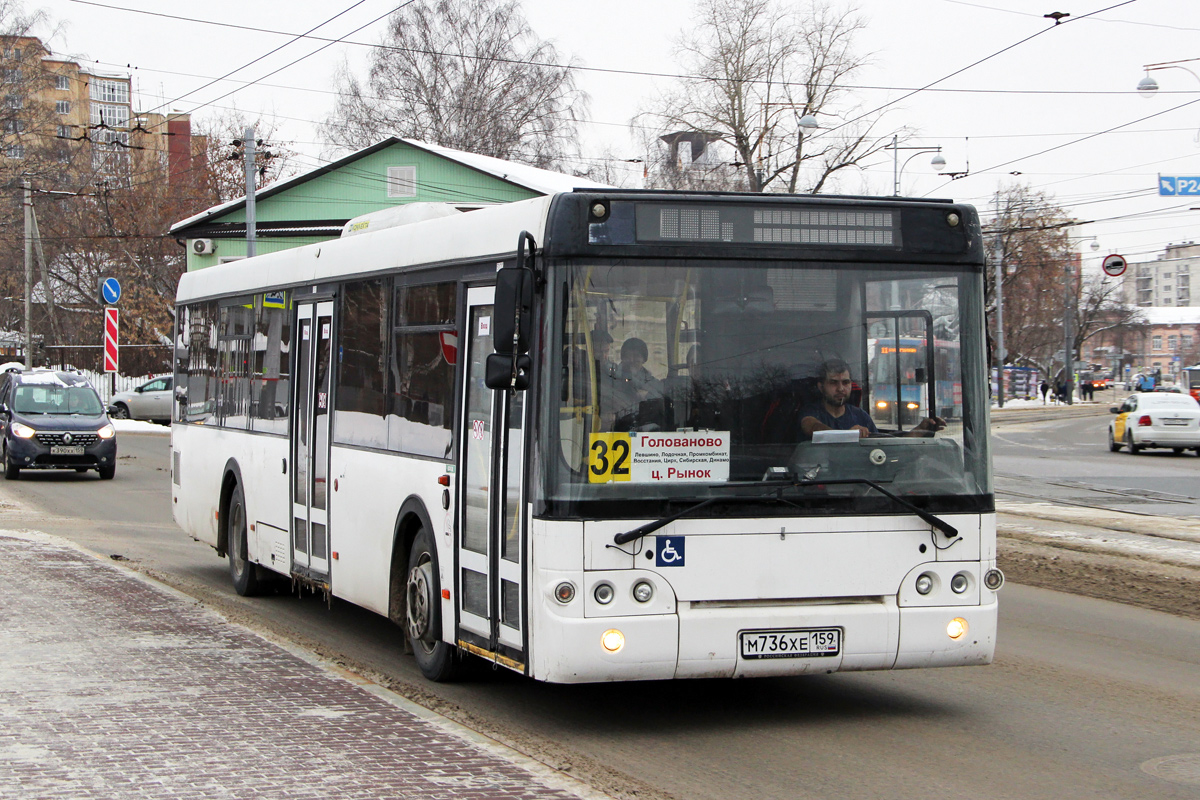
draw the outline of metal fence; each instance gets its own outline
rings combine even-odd
[[[48,346],[44,348],[47,367],[64,370],[77,370],[85,375],[107,405],[113,394],[130,390],[152,378],[172,371],[171,359],[172,349],[169,345],[149,344],[126,344],[120,346],[119,357],[120,372],[106,373],[103,369],[103,347],[98,345],[85,346]]]

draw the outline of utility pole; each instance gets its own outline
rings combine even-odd
[[[28,179],[22,181],[23,189],[24,233],[25,242],[24,261],[24,306],[25,328],[25,363],[27,369],[33,369],[32,322],[32,271],[33,247],[32,202],[31,183]]]
[[[256,253],[256,231],[255,182],[256,176],[255,131],[254,127],[246,127],[243,138],[245,158],[246,210],[246,237],[247,257],[254,257]]]
[[[1073,405],[1073,392],[1074,388],[1073,379],[1074,364],[1073,355],[1073,322],[1074,300],[1072,283],[1073,275],[1071,260],[1069,256],[1064,266],[1064,378],[1066,389],[1066,401],[1069,405]]]

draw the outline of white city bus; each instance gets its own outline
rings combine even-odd
[[[469,654],[549,682],[755,676],[989,663],[994,653],[999,586],[989,448],[981,236],[975,209],[946,202],[838,197],[663,193],[589,189],[472,211],[417,214],[430,219],[204,269],[183,276],[178,291],[176,410],[172,433],[173,508],[180,527],[227,558],[236,591],[249,596],[282,579],[387,615],[402,627],[427,678],[446,681]],[[896,428],[863,438],[830,431],[804,438],[798,422],[820,399],[816,372],[828,358],[848,363],[856,385],[850,403],[868,403],[875,383],[899,385],[882,363],[871,364],[870,340],[902,335],[945,343],[946,358],[913,368],[916,384],[961,383],[944,430],[921,437]]]

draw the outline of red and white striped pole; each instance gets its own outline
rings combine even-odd
[[[114,307],[106,307],[104,311],[105,317],[104,352],[104,372],[109,373],[116,373],[118,369],[118,309]]]

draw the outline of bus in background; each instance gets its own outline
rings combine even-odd
[[[1186,367],[1181,370],[1179,379],[1182,392],[1187,393],[1200,403],[1200,364],[1189,367]]]
[[[175,520],[226,559],[236,592],[251,596],[281,581],[360,605],[397,622],[429,680],[451,680],[464,658],[482,658],[536,679],[562,683],[722,676],[743,677],[989,663],[995,648],[998,588],[984,337],[983,250],[978,216],[972,206],[925,200],[685,193],[588,189],[461,213],[451,207],[411,216],[418,221],[186,273],[179,284],[171,482]],[[946,417],[946,429],[912,436],[904,419],[881,420],[870,439],[832,430],[803,436],[799,419],[822,400],[818,380],[823,361],[840,358],[868,388],[879,378],[885,337],[906,346],[914,324],[936,348],[922,360],[917,415]]]
[[[870,332],[875,335],[868,340],[869,361],[868,366],[867,409],[877,424],[911,427],[916,424],[933,408],[935,416],[958,419],[962,413],[962,388],[956,342],[934,339],[933,349],[927,346],[935,322],[931,314],[916,317],[874,318]],[[927,329],[900,333],[895,332],[905,325],[912,327],[914,323]],[[936,399],[932,406],[929,401],[931,397]]]

